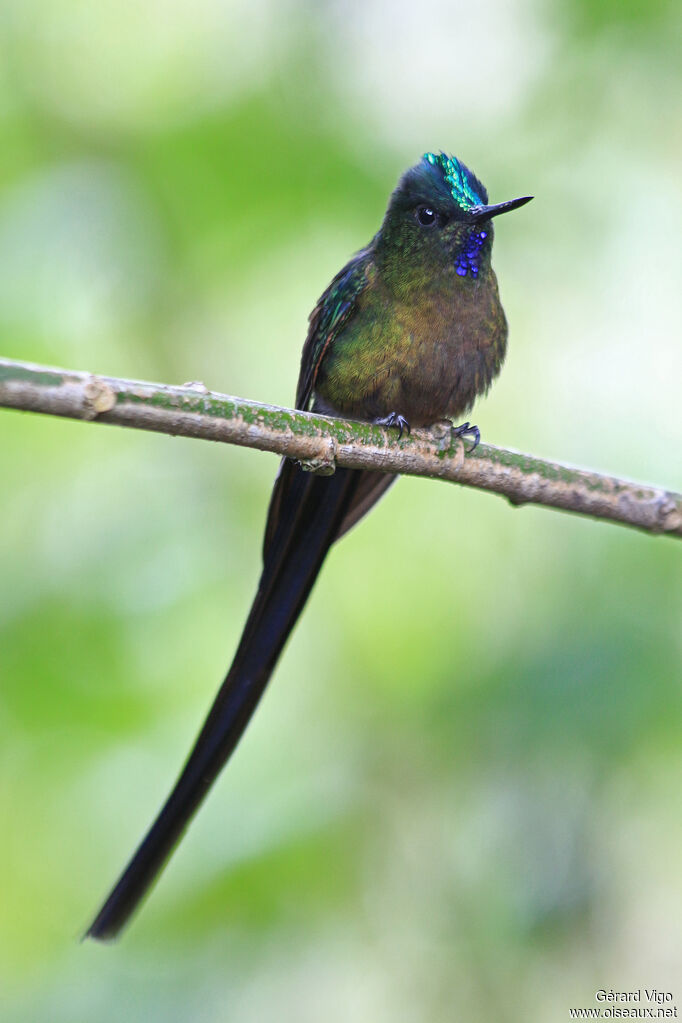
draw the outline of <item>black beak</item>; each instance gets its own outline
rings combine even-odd
[[[488,220],[499,215],[517,209],[532,200],[533,196],[526,196],[492,205],[474,207],[468,211],[473,218],[474,222],[480,222]]]

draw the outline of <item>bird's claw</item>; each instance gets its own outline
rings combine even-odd
[[[476,448],[480,441],[480,431],[477,425],[471,425],[468,421],[458,426],[453,428],[452,435],[459,438],[471,437],[473,441],[468,451],[470,455]]]
[[[410,425],[405,417],[395,412],[393,412],[382,418],[375,418],[374,424],[389,427],[397,426],[399,430],[399,441],[405,431],[409,437],[411,430]]]

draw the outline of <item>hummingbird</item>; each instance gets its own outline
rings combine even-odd
[[[506,352],[508,328],[491,262],[494,218],[528,203],[530,195],[489,206],[486,188],[461,160],[443,153],[428,153],[402,176],[391,196],[380,230],[335,276],[311,313],[301,360],[295,408],[397,428],[399,438],[413,426],[428,426],[445,419],[455,421],[466,414],[500,371]],[[263,545],[263,566],[257,591],[233,661],[173,789],[85,936],[105,940],[115,938],[147,893],[242,736],[312,588],[331,545],[362,518],[395,480],[393,475],[338,467],[331,477],[307,472],[295,460],[282,460],[270,500]],[[471,438],[471,451],[481,438],[479,428],[465,421],[452,429],[459,437]]]

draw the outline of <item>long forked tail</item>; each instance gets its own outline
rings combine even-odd
[[[278,478],[267,531],[264,565],[258,589],[232,664],[178,780],[160,813],[84,936],[104,940],[114,938],[128,920],[159,873],[191,819],[238,742],[264,690],[276,662],[310,592],[328,550],[338,533],[356,492],[362,473],[341,468],[330,478],[305,473],[291,462],[284,462]]]

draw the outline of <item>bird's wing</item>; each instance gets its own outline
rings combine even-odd
[[[318,301],[309,318],[309,328],[302,354],[296,401],[296,409],[307,410],[311,407],[319,367],[343,329],[352,318],[358,298],[371,281],[372,268],[369,250],[365,249],[356,254],[335,277]],[[341,537],[367,512],[397,477],[386,474],[362,472],[355,495],[334,539]],[[271,497],[263,546],[263,554],[266,559],[279,524],[282,507],[288,505],[288,494],[295,481],[294,463],[285,458],[281,464]]]
[[[318,301],[309,318],[309,329],[302,353],[300,371],[296,397],[296,409],[309,410],[319,368],[334,341],[353,314],[358,298],[371,281],[371,261],[369,250],[365,249],[355,255],[335,277]]]

